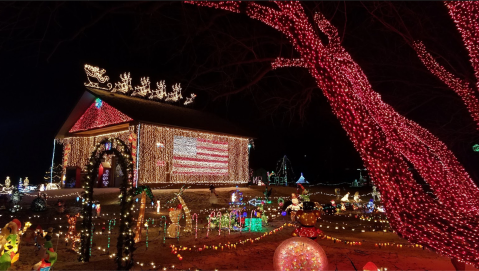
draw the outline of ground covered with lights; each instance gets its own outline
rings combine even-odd
[[[265,205],[266,213],[269,217],[268,225],[262,225],[262,229],[256,232],[242,231],[233,231],[212,229],[207,233],[208,215],[213,211],[226,213],[235,187],[217,187],[218,204],[212,205],[209,199],[211,191],[207,188],[189,188],[183,194],[183,199],[192,214],[198,214],[197,238],[195,241],[196,220],[193,220],[193,233],[188,236],[182,235],[178,238],[164,239],[164,233],[162,216],[168,216],[168,208],[176,206],[178,201],[165,204],[176,196],[178,188],[153,189],[154,198],[161,201],[159,215],[155,206],[146,207],[145,218],[149,220],[148,232],[143,228],[141,241],[136,244],[134,254],[135,270],[272,270],[274,250],[285,240],[289,238],[297,225],[291,222],[289,215],[282,217],[278,204],[278,197],[288,200],[297,191],[295,187],[273,187],[270,204]],[[453,266],[449,259],[421,247],[410,244],[396,235],[390,228],[384,214],[364,214],[357,210],[348,209],[334,215],[322,215],[316,226],[324,232],[325,237],[317,240],[326,253],[330,270],[361,270],[369,260],[381,268],[391,270],[452,270]],[[108,219],[119,218],[119,189],[95,189],[94,197],[101,205],[100,215],[94,219],[95,226],[94,230],[92,256],[89,263],[78,262],[78,254],[71,250],[71,245],[65,243],[65,235],[69,226],[66,214],[74,215],[80,211],[80,203],[76,201],[81,189],[48,190],[48,209],[43,212],[33,212],[28,208],[35,195],[26,195],[22,202],[22,210],[15,214],[3,210],[0,218],[2,226],[14,218],[18,218],[23,223],[30,221],[34,230],[39,225],[45,230],[50,227],[54,228],[53,246],[58,253],[58,260],[53,268],[60,270],[108,270],[117,269],[111,254],[116,253],[116,240],[119,233],[118,223],[112,226],[110,238],[108,234]],[[28,270],[40,260],[32,240],[27,240],[24,235],[20,244],[20,259],[12,266],[12,270]],[[315,186],[308,189],[311,194],[311,201],[325,204],[336,198],[333,194],[335,186]],[[245,202],[253,198],[263,196],[264,187],[239,187]],[[362,195],[361,199],[366,203],[370,198],[371,188],[352,188],[344,186],[341,190],[342,195],[349,191],[353,195],[357,190]],[[57,200],[64,199],[66,208],[63,214],[58,213]],[[255,207],[246,203],[248,218]],[[80,217],[76,223],[77,231],[82,226]],[[108,255],[108,240],[110,240],[110,255]],[[466,270],[475,270],[472,266],[467,266]],[[185,226],[185,220],[181,219],[180,225]],[[140,202],[134,203],[139,207]]]

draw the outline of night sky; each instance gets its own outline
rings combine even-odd
[[[256,135],[255,146],[251,154],[252,169],[276,170],[277,161],[285,154],[289,157],[297,178],[301,171],[311,182],[334,182],[351,181],[358,176],[356,169],[362,167],[361,161],[322,93],[306,70],[295,68],[281,69],[267,72],[263,77],[258,78],[275,56],[294,57],[294,52],[285,37],[273,29],[244,15],[172,2],[4,2],[0,6],[0,59],[2,98],[0,117],[0,183],[9,175],[14,182],[27,176],[34,183],[40,182],[51,163],[54,137],[85,90],[83,83],[87,80],[82,66],[86,63],[105,68],[112,81],[116,82],[120,73],[131,72],[134,86],[139,84],[139,77],[148,76],[152,82],[166,80],[167,86],[180,81],[184,94],[195,92],[198,96],[193,108],[216,114],[235,123]],[[442,2],[397,2],[387,3],[365,2],[304,2],[306,14],[322,11],[337,28],[343,39],[343,45],[364,70],[375,90],[381,94],[383,99],[402,114],[430,130],[451,148],[477,183],[479,179],[479,153],[472,152],[472,145],[479,142],[473,122],[464,105],[454,93],[427,71],[403,37],[385,26],[379,20],[383,20],[414,39],[422,40],[439,61],[460,77],[473,82],[473,71],[460,37]],[[56,154],[56,162],[61,162],[61,148]],[[239,93],[220,96],[241,89]]]

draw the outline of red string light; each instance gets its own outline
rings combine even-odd
[[[104,127],[110,125],[128,122],[134,120],[103,101],[98,101],[93,103],[85,112],[69,131],[70,133]]]
[[[273,64],[273,68],[296,66],[307,68],[328,100],[335,114],[359,153],[373,180],[380,190],[390,223],[399,235],[413,243],[419,244],[447,256],[472,263],[479,268],[479,255],[477,226],[479,190],[452,152],[440,140],[425,129],[396,112],[392,107],[382,101],[380,95],[373,90],[364,72],[341,45],[336,29],[322,14],[316,14],[314,19],[321,31],[329,37],[328,45],[323,44],[305,14],[300,2],[282,2],[274,2],[278,7],[274,9],[254,2],[243,2],[234,7],[235,12],[244,10],[247,15],[275,28],[286,36],[300,55],[300,59],[288,60],[279,57]],[[410,162],[431,187],[437,199],[427,195],[408,169]],[[196,4],[228,10],[232,9],[231,5],[224,2],[193,2]]]
[[[465,104],[474,120],[479,127],[479,65],[479,2],[469,1],[459,1],[455,2],[446,2],[450,15],[456,24],[458,30],[461,34],[466,47],[468,49],[471,63],[474,69],[477,81],[474,90],[468,82],[457,77],[449,72],[433,58],[433,57],[426,49],[425,45],[419,41],[413,44],[414,48],[420,59],[427,68],[433,74],[459,95]]]

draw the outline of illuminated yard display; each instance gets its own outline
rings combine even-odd
[[[245,223],[244,225],[248,228],[249,228],[251,224],[251,231],[256,232],[262,231],[262,219],[260,218],[247,218],[245,219]]]
[[[479,196],[479,190],[461,164],[445,144],[423,127],[399,114],[390,106],[383,102],[379,94],[373,90],[364,72],[343,47],[337,29],[320,13],[314,14],[314,22],[328,40],[325,44],[311,23],[300,2],[274,2],[272,6],[254,2],[227,1],[219,2],[210,2],[202,1],[189,3],[226,10],[238,13],[244,12],[247,16],[260,21],[283,33],[294,47],[299,56],[295,59],[277,58],[272,64],[273,69],[292,67],[306,68],[328,100],[335,114],[361,156],[370,176],[381,192],[381,198],[384,203],[390,224],[400,236],[413,243],[419,244],[446,256],[470,263],[479,268],[479,254],[477,224]],[[447,2],[448,7],[462,34],[471,55],[473,65],[477,74],[478,38],[476,25],[466,22],[477,18],[478,2]],[[437,199],[427,195],[408,169],[411,164],[422,178],[428,183]],[[477,110],[466,103],[472,113]]]

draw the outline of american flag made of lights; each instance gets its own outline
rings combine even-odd
[[[173,166],[172,173],[182,175],[218,175],[216,176],[228,175],[228,162],[229,158],[228,147],[228,142],[224,142],[199,138],[179,136],[174,136],[173,157]]]

